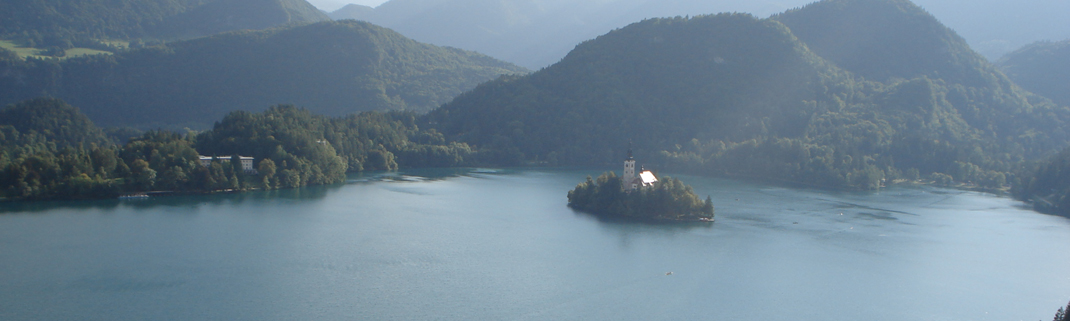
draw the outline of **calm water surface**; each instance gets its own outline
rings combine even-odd
[[[1048,320],[1070,295],[1070,220],[1031,212],[1010,199],[979,193],[924,187],[895,187],[876,193],[845,193],[792,189],[736,181],[682,176],[701,195],[712,195],[718,212],[716,224],[649,224],[601,220],[566,208],[566,192],[595,170],[428,170],[354,177],[346,185],[261,193],[157,198],[138,201],[61,202],[49,204],[0,204],[0,320],[712,320]]]

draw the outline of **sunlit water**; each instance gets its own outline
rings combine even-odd
[[[535,170],[429,170],[353,177],[346,185],[264,193],[153,198],[149,200],[0,204],[0,320],[800,320],[1049,320],[1070,296],[1070,219],[1031,212],[1012,200],[987,194],[925,187],[895,187],[876,193],[849,193],[794,189],[728,180],[682,176],[701,196],[712,195],[718,221],[713,224],[652,224],[603,220],[567,209],[565,193],[595,170]]]

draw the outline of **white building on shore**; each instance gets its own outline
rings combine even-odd
[[[216,156],[218,157],[206,156],[200,155],[199,158],[201,166],[209,167],[213,160],[217,160],[223,163],[228,163],[232,160],[232,156]],[[255,171],[253,165],[254,157],[238,156],[241,162],[242,170],[248,173],[254,173]]]

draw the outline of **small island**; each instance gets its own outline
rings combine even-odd
[[[710,196],[704,202],[696,195],[691,187],[683,183],[678,179],[668,177],[658,180],[653,172],[641,169],[639,175],[635,175],[635,161],[630,150],[624,166],[623,176],[618,177],[614,172],[607,172],[594,179],[588,176],[585,182],[578,184],[575,189],[568,192],[568,206],[574,209],[599,215],[644,219],[680,221],[714,222],[714,209]]]

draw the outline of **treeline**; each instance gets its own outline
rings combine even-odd
[[[365,170],[386,170],[412,166],[460,166],[484,161],[499,162],[494,153],[481,153],[462,143],[445,143],[445,139],[434,130],[421,130],[414,125],[415,114],[401,112],[385,113],[370,112],[338,118],[319,116],[293,106],[277,106],[261,113],[233,112],[204,133],[151,131],[132,137],[122,137],[129,129],[108,130],[118,138],[113,140],[75,108],[58,99],[39,98],[18,103],[0,110],[0,197],[27,200],[109,198],[125,194],[154,191],[205,192],[225,190],[272,189],[344,182],[347,173]],[[238,156],[254,157],[255,171],[244,171]],[[201,166],[199,155],[216,157],[225,155],[233,158],[214,159],[209,166]]]
[[[610,171],[593,180],[589,175],[585,182],[578,184],[575,189],[568,192],[568,205],[574,209],[595,214],[646,219],[677,220],[689,221],[700,220],[712,220],[714,216],[714,207],[709,196],[704,202],[696,195],[691,187],[682,183],[679,179],[664,177],[650,186],[627,192],[623,187],[622,179]]]

